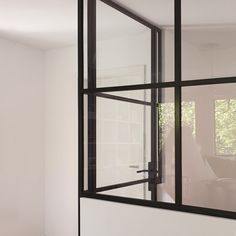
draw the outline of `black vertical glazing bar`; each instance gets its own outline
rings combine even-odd
[[[96,96],[91,93],[88,97],[88,191],[92,192],[96,192]],[[88,57],[88,88],[91,89],[96,88],[96,0],[88,0]]]
[[[83,81],[84,83],[84,49],[83,51],[84,44],[83,40],[84,34],[83,27],[83,16],[84,18],[83,9],[84,9],[83,0],[78,0],[78,149],[78,171],[79,169],[78,177],[78,181],[79,185],[78,188],[78,236],[80,236],[80,198],[81,194],[84,189],[84,135],[84,102],[83,98],[84,96],[82,92],[84,86]]]
[[[175,176],[176,174],[175,183],[175,199],[176,203],[178,206],[182,205],[182,144],[181,123],[181,82],[181,47],[181,0],[175,0],[175,80],[176,84],[175,91]]]
[[[152,201],[157,201],[157,172],[156,174],[157,166],[157,88],[156,90],[155,88],[151,90],[151,162],[149,171],[150,171],[151,180],[152,182],[150,183],[151,197]],[[151,32],[151,82],[156,84],[157,80],[157,33],[154,29]]]
[[[84,101],[83,92],[82,92],[84,85],[84,61],[83,40],[83,0],[79,0],[78,3],[78,69],[78,119],[78,127],[79,133],[78,131],[79,138],[78,136],[79,146],[78,144],[79,150],[79,192],[83,191],[83,186],[84,182],[83,180],[84,176],[83,173],[84,167],[83,169],[84,151]]]
[[[162,125],[160,122],[160,115],[161,117],[160,111],[160,107],[162,103],[162,97],[163,95],[162,90],[160,87],[158,90],[158,130],[158,183],[162,183],[163,181],[163,164],[162,145]],[[158,83],[161,83],[162,81],[162,32],[158,32]]]

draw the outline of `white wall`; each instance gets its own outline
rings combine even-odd
[[[0,39],[0,139],[0,236],[43,236],[43,212],[44,166],[43,138],[44,136],[43,116],[44,112],[43,107],[43,52],[11,41]]]
[[[153,235],[170,236],[176,235],[179,236],[223,236],[236,236],[236,225],[235,220],[224,219],[213,217],[197,215],[186,213],[182,213],[171,211],[131,205],[88,199],[81,199],[81,214],[82,218],[81,223],[82,230],[81,231],[82,236],[135,236]]]
[[[77,236],[77,226],[78,222],[77,218],[78,200],[77,188],[78,184],[77,167],[77,160],[78,156],[77,152],[78,146],[77,135],[78,131],[77,124],[78,123],[77,114],[77,51],[76,47],[59,49],[47,51],[45,55],[45,143],[45,236]]]
[[[77,53],[76,47],[69,47],[45,52],[11,41],[0,39],[0,162],[0,236],[78,236],[78,230],[77,211],[78,207],[77,188],[78,184],[77,169],[77,151],[78,147],[77,136]]]
[[[77,236],[77,231],[77,151],[77,61],[77,49],[72,47],[44,52],[13,42],[0,39],[0,46],[0,122],[0,231],[0,236]]]

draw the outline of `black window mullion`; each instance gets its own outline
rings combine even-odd
[[[175,91],[175,201],[177,206],[181,206],[182,204],[182,145],[181,122],[181,65],[182,67],[181,58],[181,0],[175,0],[175,84],[176,82]]]
[[[163,97],[163,89],[159,88],[158,89],[158,115],[157,119],[158,131],[158,183],[162,183],[163,181],[163,162],[162,143],[162,127],[160,122],[160,118],[161,114],[160,111],[160,107],[162,103]],[[163,71],[162,65],[163,67],[162,59],[163,61],[162,54],[162,49],[163,51],[162,45],[163,47],[162,40],[162,31],[161,31],[159,32],[158,33],[158,83],[162,83],[163,77]]]
[[[84,95],[82,91],[83,91],[84,85],[84,46],[83,48],[84,40],[84,31],[83,33],[84,25],[83,20],[84,14],[83,12],[84,4],[83,0],[79,0],[78,3],[78,56],[78,66],[81,70],[78,70],[78,141],[79,151],[78,149],[79,157],[79,193],[81,193],[84,189],[84,136]]]
[[[157,104],[157,90],[158,89],[155,88],[151,89],[151,162],[149,168],[149,172],[150,180],[149,189],[151,192],[151,200],[153,201],[157,201]],[[153,84],[157,83],[157,33],[154,29],[151,32],[151,81]]]
[[[81,234],[81,230],[80,223],[81,219],[80,210],[81,210],[80,203],[80,198],[82,195],[84,188],[84,96],[82,92],[82,91],[84,87],[84,4],[83,0],[79,0],[78,3],[78,68],[80,68],[78,71],[78,171],[79,169],[78,180],[79,185],[78,188],[78,236],[82,235]]]
[[[89,94],[88,97],[88,189],[91,193],[96,191],[96,96],[93,94]],[[88,0],[88,89],[96,89],[96,1],[92,0]]]

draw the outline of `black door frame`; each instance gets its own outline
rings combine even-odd
[[[160,146],[160,133],[161,129],[158,125],[160,117],[159,118],[158,106],[161,102],[162,98],[162,92],[160,88],[157,95],[157,89],[151,89],[151,100],[150,104],[147,102],[113,95],[104,93],[87,94],[88,102],[88,112],[87,110],[88,118],[88,192],[96,193],[118,188],[130,186],[142,183],[148,183],[148,189],[151,193],[151,201],[157,201],[157,184],[162,183],[162,155]],[[97,170],[96,159],[96,101],[97,97],[107,98],[136,104],[147,105],[147,104],[151,106],[151,122],[152,126],[151,131],[151,160],[148,164],[148,170],[140,170],[136,173],[148,172],[148,178],[101,187],[97,188],[96,183],[96,174]],[[162,83],[162,32],[161,28],[148,22],[140,17],[113,2],[105,0],[100,1],[119,11],[138,22],[149,28],[151,32],[151,84]],[[88,89],[96,89],[96,10],[96,1],[92,0],[88,0],[88,75]]]

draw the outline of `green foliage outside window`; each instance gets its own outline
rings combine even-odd
[[[232,99],[228,100],[225,99],[221,100],[216,100],[215,103],[215,136],[216,154],[219,155],[236,155],[236,99]]]
[[[167,131],[174,128],[174,104],[172,103],[162,103],[159,107],[160,121],[160,125],[162,128],[164,133],[169,132]],[[195,118],[195,103],[193,102],[182,102],[182,126],[186,126],[191,128],[193,136],[195,137],[196,133]]]
[[[236,155],[236,99],[231,99],[229,100],[225,99],[220,100],[215,100],[215,141],[216,155]],[[164,103],[159,105],[160,125],[163,131],[163,135],[167,134],[169,130],[174,129],[174,103]],[[194,138],[196,135],[196,131],[195,108],[195,102],[191,101],[192,102],[182,102],[182,126],[191,128],[193,136]]]

